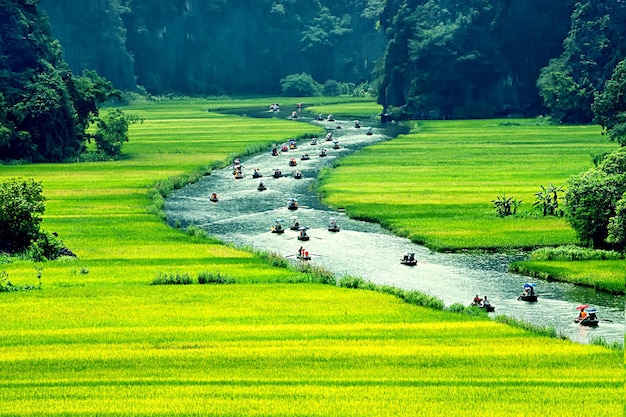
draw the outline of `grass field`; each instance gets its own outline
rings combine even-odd
[[[412,133],[395,140],[378,144],[342,160],[337,168],[323,173],[318,192],[330,206],[343,207],[350,216],[379,222],[399,234],[439,251],[532,249],[538,247],[573,244],[579,239],[565,218],[545,217],[532,205],[536,200],[534,194],[541,191],[541,187],[566,185],[568,177],[592,167],[592,155],[614,149],[616,145],[600,135],[597,126],[569,126],[539,125],[533,120],[476,120],[472,121],[436,121],[414,122]],[[526,271],[541,276],[558,267],[562,272],[551,277],[604,288],[624,288],[626,260],[599,264],[577,271],[578,264],[564,268],[560,264],[525,262]],[[517,215],[503,218],[497,215],[492,201],[501,196],[514,197],[522,202]]]
[[[169,228],[150,209],[153,183],[228,163],[232,157],[263,145],[316,131],[309,125],[281,120],[253,120],[206,111],[210,109],[265,105],[267,98],[246,102],[193,100],[146,103],[125,109],[146,119],[131,128],[131,141],[124,147],[124,158],[118,162],[0,166],[0,178],[31,177],[42,182],[47,200],[43,229],[56,232],[79,257],[37,265],[27,261],[0,265],[14,284],[37,284],[35,267],[43,267],[42,289],[0,294],[0,416],[142,416],[245,415],[284,416],[339,415],[346,416],[433,415],[463,416],[486,411],[495,416],[550,416],[577,415],[612,416],[623,407],[623,352],[598,346],[585,346],[537,335],[488,320],[411,306],[388,294],[313,284],[286,284],[307,279],[298,271],[271,266],[264,258]],[[237,285],[150,286],[158,272],[196,274],[203,271],[218,272],[236,278]]]

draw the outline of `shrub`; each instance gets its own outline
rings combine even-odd
[[[538,249],[532,252],[531,259],[535,261],[571,261],[594,260],[616,260],[623,259],[624,255],[616,251],[600,250],[587,248],[571,245],[563,246],[551,248],[547,247]]]
[[[313,79],[311,75],[303,72],[299,74],[291,74],[280,80],[281,89],[284,96],[300,97],[305,96],[321,96],[322,86]]]
[[[191,279],[187,273],[160,273],[152,280],[152,285],[188,285],[192,283]]]
[[[506,195],[502,196],[497,196],[496,200],[492,200],[492,201],[497,212],[500,217],[504,217],[516,214],[518,206],[523,202],[520,199],[519,201],[513,197],[506,197]]]
[[[366,282],[363,278],[351,276],[344,276],[340,278],[339,282],[339,286],[345,288],[361,289],[365,287],[366,283]]]
[[[42,184],[31,179],[10,179],[0,183],[0,251],[11,253],[19,252],[27,248],[32,241],[36,241],[39,233],[41,217],[45,210],[44,202],[45,198],[42,194]]]
[[[198,273],[198,284],[231,284],[236,282],[235,278],[218,272],[205,272],[207,271]]]

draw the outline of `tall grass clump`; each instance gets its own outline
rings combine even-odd
[[[540,326],[536,325],[514,318],[502,315],[496,315],[496,322],[506,324],[510,326],[522,329],[538,335],[550,337],[555,338],[558,336],[556,330],[553,326]],[[566,339],[566,336],[560,336],[561,338]]]
[[[615,260],[624,259],[624,254],[619,252],[607,250],[585,248],[573,245],[568,245],[564,246],[539,248],[531,253],[531,259],[537,261],[572,261],[595,260]]]
[[[192,284],[192,280],[188,273],[177,273],[179,272],[172,273],[160,272],[152,281],[151,285],[188,285]]]
[[[198,284],[232,284],[236,282],[235,278],[226,274],[224,274],[218,271],[216,272],[200,271],[197,277]]]

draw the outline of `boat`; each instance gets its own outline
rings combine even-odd
[[[262,173],[260,172],[259,168],[255,168],[253,173],[252,176],[254,178],[259,178],[263,177]]]
[[[288,150],[288,145],[284,144],[283,144],[281,148],[282,153],[283,152],[287,152]]]
[[[282,172],[279,168],[275,168],[272,175],[274,178],[278,178],[282,177]]]
[[[413,253],[406,253],[402,259],[401,260],[401,264],[410,266],[414,266],[417,264],[417,260],[415,258],[415,254]]]
[[[308,251],[302,247],[301,246],[297,253],[296,258],[300,260],[306,261],[311,260],[311,256]]]
[[[330,218],[329,220],[328,231],[333,232],[339,232],[340,230],[340,226],[339,226],[334,218]]]
[[[234,174],[234,178],[236,179],[240,179],[244,178],[244,175],[240,172],[242,171],[235,171]]]
[[[293,198],[289,198],[287,208],[290,210],[297,210],[298,208],[298,206],[297,199]]]
[[[333,149],[340,149],[339,143],[338,141],[334,141],[333,144]]]
[[[265,191],[267,189],[263,182],[262,182],[257,186],[257,190],[260,191]]]
[[[495,308],[488,300],[486,295],[484,299],[481,299],[477,294],[476,296],[473,300],[473,301],[470,305],[470,306],[477,307],[483,309],[487,312],[495,312]]]
[[[279,220],[276,220],[274,226],[271,228],[271,232],[274,233],[279,234],[283,234],[285,231],[284,227],[282,226],[283,220],[281,219],[277,219]]]
[[[317,145],[317,137],[316,139],[315,137],[311,139],[310,145]]]
[[[290,140],[289,145],[289,149],[296,149],[297,147],[296,141],[292,140]]]
[[[211,200],[209,201],[215,202],[219,201],[219,200],[216,193],[212,193],[209,199]]]
[[[321,148],[320,151],[319,156],[322,157],[326,157],[327,155],[326,150],[325,148]]]
[[[595,327],[599,325],[599,320],[597,316],[597,309],[593,308],[588,308],[587,310],[588,305],[583,305],[576,307],[582,312],[574,320],[574,322],[582,326]],[[581,317],[584,313],[584,317],[582,319]]]
[[[299,235],[298,233],[297,239],[301,241],[306,241],[310,240],[310,238],[306,231],[307,231],[307,228],[305,227],[301,227],[297,230],[299,230]]]
[[[366,135],[373,135],[373,128],[371,127],[369,127],[367,131]]]
[[[302,179],[302,174],[300,170],[296,170],[293,175],[294,178],[297,179]]]
[[[334,116],[331,114],[328,115],[326,120],[330,122],[334,122],[335,120]]]
[[[289,162],[289,166],[297,166],[297,162],[296,158],[290,158]]]
[[[538,301],[538,297],[535,292],[535,288],[536,284],[534,283],[525,283],[523,289],[524,287],[524,291],[518,296],[518,300],[524,301],[527,302],[536,302]]]
[[[300,225],[297,216],[292,216],[292,223],[290,227],[290,230],[298,231],[300,227]]]
[[[354,127],[357,128],[361,128],[360,122],[357,120],[355,120],[354,123]]]
[[[272,156],[278,156],[279,154],[278,150],[275,146],[273,149],[272,147],[272,153],[271,151]]]
[[[306,153],[302,155],[301,160],[310,160],[310,157],[308,153]]]
[[[333,141],[333,137],[332,132],[328,132],[326,135],[325,140],[328,141]]]

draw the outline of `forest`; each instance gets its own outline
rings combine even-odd
[[[83,154],[87,143],[95,139],[103,156],[119,153],[124,139],[114,138],[102,131],[93,137],[85,129],[94,122],[106,130],[107,123],[98,118],[98,106],[126,91],[149,95],[217,96],[224,95],[297,95],[282,84],[291,78],[313,84],[309,95],[374,94],[384,110],[398,119],[436,119],[550,115],[556,122],[587,123],[595,119],[592,104],[626,53],[626,3],[618,0],[417,0],[307,0],[255,1],[253,5],[224,0],[197,1],[191,0],[4,0],[0,2],[0,103],[0,149],[3,158],[60,161]],[[594,120],[604,127],[613,127],[614,122],[600,117]],[[131,122],[119,114],[115,123],[123,125]],[[342,92],[332,85],[352,86]],[[612,109],[606,104],[595,108]]]

